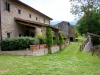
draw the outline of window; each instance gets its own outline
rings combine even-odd
[[[33,32],[31,32],[31,36],[34,37],[35,37],[35,33]]]
[[[6,2],[5,5],[6,3],[6,10],[10,12],[10,3]]]
[[[19,33],[19,37],[21,37],[21,33]]]
[[[38,20],[38,18],[36,16],[36,20]]]
[[[44,18],[44,22],[45,24],[45,20]]]
[[[18,14],[21,14],[21,10],[19,8],[18,10]]]
[[[10,33],[7,33],[7,38],[10,38]]]
[[[31,18],[31,14],[29,14],[29,18]]]

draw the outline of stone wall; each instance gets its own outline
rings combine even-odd
[[[15,37],[19,36],[19,33],[24,33],[23,30],[23,26],[16,23],[14,19],[14,17],[18,17],[26,20],[34,21],[42,23],[44,23],[44,18],[46,20],[46,24],[49,24],[50,23],[50,19],[49,19],[42,15],[36,12],[31,9],[30,9],[24,5],[19,4],[15,1],[13,0],[0,0],[1,1],[0,5],[1,3],[1,9],[2,7],[1,12],[1,16],[2,14],[1,19],[1,21],[2,25],[1,23],[2,29],[2,37],[3,39],[7,38],[7,33],[10,33],[11,35],[11,37]],[[8,1],[10,4],[10,12],[5,9],[5,2]],[[21,14],[18,14],[18,10],[21,10]],[[31,14],[31,18],[30,19],[29,14]],[[39,32],[41,31],[39,30],[38,30]],[[37,16],[37,21],[36,19]]]
[[[63,35],[73,39],[74,42],[75,40],[75,35],[74,26],[69,24],[69,22],[63,21],[59,23],[53,26],[56,27],[62,30],[63,31],[61,31]]]
[[[53,26],[56,27],[62,30],[62,34],[65,36],[69,36],[69,28],[68,24],[69,26],[68,22],[63,22],[65,21],[61,22],[56,25]]]
[[[45,47],[42,47],[38,46],[38,48],[34,47],[36,48],[31,48],[30,46],[30,50],[18,50],[14,51],[16,50],[12,51],[0,51],[0,54],[9,54],[16,55],[29,56],[41,56],[47,54],[48,54],[48,50],[45,45]],[[52,45],[51,50],[52,53],[58,52],[60,49],[58,45],[56,44],[54,45]],[[66,46],[70,43],[65,41],[62,45],[62,48],[66,47]],[[35,46],[35,45],[34,44],[34,46]]]
[[[0,42],[1,40],[2,35],[1,30],[1,0],[0,1]]]
[[[30,51],[32,50],[25,50],[13,51],[0,51],[0,54],[10,54],[15,55],[28,56],[41,56],[47,54],[48,54],[48,49],[46,48],[43,49],[35,50]],[[56,46],[51,48],[53,54],[54,53],[59,51],[59,46]],[[68,45],[67,43],[67,45],[63,45],[63,48]]]
[[[73,37],[73,41],[75,41],[75,33],[74,26],[72,25],[70,25],[70,29],[69,32],[70,30],[69,35],[71,37]]]

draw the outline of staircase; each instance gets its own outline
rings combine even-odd
[[[87,52],[91,50],[90,46],[90,42],[88,41],[85,46],[83,50],[83,52]]]

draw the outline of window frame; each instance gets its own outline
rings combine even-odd
[[[5,4],[5,6],[6,10],[10,12],[10,7],[11,7],[10,3],[6,1]]]
[[[32,16],[33,15],[29,14],[29,18],[32,18]]]
[[[18,14],[21,14],[21,10],[19,8],[18,10]]]
[[[11,34],[10,36],[10,32],[7,32],[7,38],[10,38]]]
[[[36,17],[36,21],[38,21],[38,17]]]
[[[46,20],[44,18],[44,23],[46,23]]]

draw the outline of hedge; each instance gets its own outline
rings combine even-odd
[[[27,47],[28,49],[30,45],[34,44],[34,41],[35,39],[31,37],[18,37],[16,38],[8,38],[0,42],[1,47],[3,51],[7,51],[16,50],[20,50],[24,49],[24,51]]]

